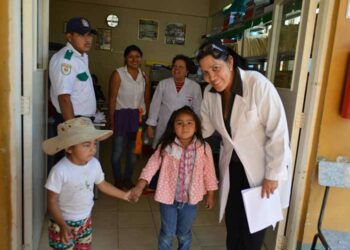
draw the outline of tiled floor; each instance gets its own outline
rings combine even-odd
[[[93,214],[93,239],[92,250],[150,250],[157,249],[157,237],[160,225],[160,217],[158,203],[155,202],[152,195],[143,196],[138,203],[129,203],[111,198],[100,193],[95,203]],[[193,227],[193,239],[191,249],[196,250],[222,250],[226,249],[225,244],[226,231],[223,223],[218,224],[218,207],[212,210],[208,210],[200,203],[196,220]],[[112,177],[109,161],[109,155],[110,141],[108,141],[101,146],[101,162],[105,172],[107,181],[112,182],[111,175]],[[49,249],[47,241],[47,227],[44,226],[39,250]],[[146,158],[138,162],[137,170],[135,172],[135,180],[145,163]],[[174,239],[174,249],[176,249],[176,242]]]
[[[95,205],[93,212],[93,240],[92,249],[101,250],[145,250],[156,249],[157,243],[157,237],[160,225],[159,205],[153,199],[153,195],[148,195],[141,198],[138,203],[129,203],[113,199],[100,193]],[[198,210],[198,215],[193,227],[193,241],[191,249],[196,250],[219,250],[224,249],[225,239],[226,234],[224,225],[218,223],[218,209],[209,211],[201,204]],[[40,250],[47,249],[47,230],[44,230]],[[174,250],[176,245],[176,241],[174,241]]]

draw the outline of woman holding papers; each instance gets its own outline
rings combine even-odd
[[[219,42],[209,42],[202,45],[197,55],[197,59],[203,73],[204,80],[210,84],[205,88],[201,111],[203,136],[208,137],[216,130],[222,135],[222,143],[220,153],[220,221],[225,213],[225,219],[227,230],[227,250],[261,250],[265,229],[251,234],[248,225],[242,197],[241,191],[248,188],[262,186],[261,197],[268,198],[278,187],[281,197],[281,204],[283,209],[289,205],[290,181],[287,168],[290,164],[291,157],[287,124],[284,108],[277,92],[272,83],[259,72],[246,70],[244,59]]]

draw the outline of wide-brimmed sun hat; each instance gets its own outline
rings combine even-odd
[[[95,128],[92,122],[89,118],[84,117],[74,118],[75,119],[68,120],[58,125],[57,131],[58,135],[55,137],[45,140],[42,145],[43,149],[47,154],[52,155],[58,152],[71,146],[79,144],[87,141],[96,140],[100,141],[106,139],[113,134],[113,130],[99,130]]]

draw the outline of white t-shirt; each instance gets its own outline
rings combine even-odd
[[[140,68],[136,80],[134,80],[127,70],[127,66],[117,68],[121,81],[116,102],[116,110],[125,109],[139,109],[141,106],[145,112],[144,91],[145,93],[145,79]]]
[[[93,198],[94,194],[93,193],[94,184],[100,184],[104,179],[104,175],[100,163],[96,158],[92,158],[87,164],[82,166],[73,164],[67,157],[63,157],[52,169],[46,183],[45,188],[58,194],[58,205],[64,219],[67,220],[75,220],[73,221],[84,219],[90,216],[92,208],[94,203]]]
[[[71,44],[67,42],[67,45],[55,54],[53,56],[50,61],[49,68],[49,74],[51,83],[50,94],[51,100],[58,113],[62,113],[61,112],[58,100],[58,96],[64,94],[69,94],[71,99],[75,116],[79,115],[84,116],[93,116],[96,112],[96,102],[92,79],[89,71],[88,62],[88,56],[86,53],[82,54],[75,50]]]

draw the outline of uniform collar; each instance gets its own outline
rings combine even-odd
[[[243,96],[243,85],[241,76],[240,71],[238,67],[236,67],[235,70],[234,85],[233,83],[232,88],[231,90],[233,94]],[[214,87],[212,87],[209,91],[213,93],[216,93],[221,94],[220,92],[216,91]]]
[[[87,57],[87,54],[85,53],[81,53],[75,49],[71,43],[67,42],[66,47],[67,45],[68,49],[72,50],[74,53],[75,54],[78,56],[83,57]]]

